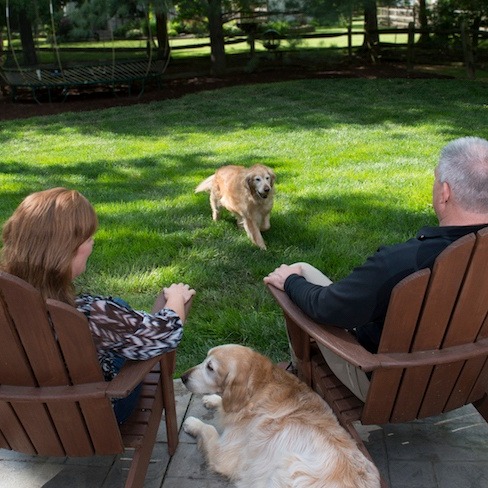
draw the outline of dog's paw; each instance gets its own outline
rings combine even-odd
[[[222,399],[219,395],[215,394],[211,394],[213,395],[204,395],[202,398],[203,405],[208,409],[215,409],[219,407],[222,403]]]
[[[197,436],[201,430],[201,429],[204,424],[202,421],[194,417],[189,416],[185,421],[184,420],[183,427],[184,431],[188,434],[194,437],[198,437]]]

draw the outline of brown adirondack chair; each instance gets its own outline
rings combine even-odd
[[[134,448],[134,454],[125,487],[142,487],[164,409],[169,452],[171,456],[175,452],[178,440],[173,380],[175,351],[146,361],[128,361],[119,374],[109,383],[104,380],[85,316],[66,304],[52,300],[43,301],[39,292],[26,282],[6,273],[0,272],[0,447],[32,455],[78,457],[100,455],[113,455],[124,452],[125,448]],[[111,404],[111,398],[124,398],[143,381],[140,401],[135,411],[122,426],[118,425]]]
[[[360,448],[368,454],[354,426],[356,420],[366,425],[404,422],[441,414],[472,403],[488,422],[488,227],[475,234],[470,234],[454,242],[439,255],[432,270],[424,269],[414,273],[397,284],[392,293],[377,355],[369,353],[345,330],[332,326],[317,324],[301,311],[285,293],[272,286],[268,288],[283,310],[290,342],[297,360],[298,375],[329,403],[341,423],[357,441]],[[340,356],[366,372],[371,372],[371,382],[365,402],[360,401],[335,377],[324,361],[316,343],[323,344]]]

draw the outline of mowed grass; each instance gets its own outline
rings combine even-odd
[[[488,137],[487,84],[462,80],[404,80],[330,79],[235,87],[189,95],[180,99],[128,107],[3,122],[0,127],[0,218],[2,223],[28,193],[60,185],[78,189],[94,203],[101,224],[86,272],[76,284],[80,290],[123,297],[137,309],[150,309],[157,291],[172,282],[187,282],[198,291],[177,356],[177,374],[200,361],[210,347],[228,342],[249,345],[277,361],[289,358],[283,317],[262,282],[263,277],[283,262],[307,261],[324,270],[334,281],[346,275],[379,246],[409,238],[423,225],[437,224],[431,205],[431,184],[440,149],[453,138],[468,135]],[[224,164],[251,165],[257,161],[271,166],[277,174],[276,197],[269,231],[263,234],[269,248],[265,252],[252,245],[233,217],[225,213],[219,222],[212,222],[207,194],[194,194],[196,185]]]

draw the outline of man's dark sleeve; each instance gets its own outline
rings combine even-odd
[[[354,269],[351,274],[343,279],[325,287],[309,283],[301,276],[295,274],[288,277],[285,283],[285,291],[296,304],[308,315],[314,320],[319,323],[334,325],[346,329],[351,329],[375,321],[383,321],[391,292],[394,285],[404,276],[410,273],[410,269],[402,269],[400,277],[394,265],[394,255],[379,250],[361,266]]]

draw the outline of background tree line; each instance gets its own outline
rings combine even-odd
[[[265,0],[170,0],[74,0],[70,2],[63,0],[0,0],[0,37],[7,31],[7,19],[11,31],[18,32],[22,44],[23,61],[25,65],[37,65],[38,61],[34,41],[39,25],[44,25],[49,33],[60,38],[78,32],[94,33],[98,30],[106,29],[110,19],[122,19],[128,25],[142,27],[146,34],[151,30],[155,43],[156,55],[162,58],[168,57],[169,43],[168,18],[183,24],[198,25],[210,36],[212,72],[222,74],[226,69],[224,25],[241,17],[251,19],[258,12],[262,16],[263,9],[275,10],[277,4],[283,16],[291,12],[300,13],[299,19],[311,19],[319,25],[351,25],[354,18],[364,18],[364,47],[369,48],[379,43],[377,7],[382,6],[401,6],[410,5],[409,0],[282,0],[280,4],[275,1],[272,8]],[[471,36],[473,47],[477,47],[479,31],[488,17],[488,2],[484,0],[439,0],[432,4],[427,4],[426,0],[416,0],[414,5],[418,13],[418,20],[422,31],[418,43],[427,47],[432,41],[429,33],[434,29],[441,31],[456,28],[463,22]]]

